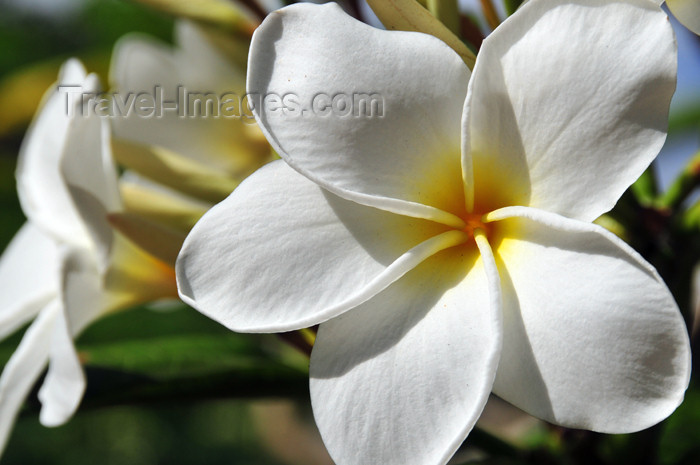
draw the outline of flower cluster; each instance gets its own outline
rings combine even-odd
[[[0,259],[0,282],[3,288],[0,306],[0,336],[5,337],[32,321],[21,342],[0,376],[0,452],[4,447],[22,403],[49,364],[39,392],[42,425],[62,425],[73,415],[83,397],[86,381],[73,340],[94,321],[110,313],[157,300],[177,298],[173,265],[182,242],[195,221],[214,203],[226,197],[242,178],[270,159],[271,149],[257,129],[238,121],[224,121],[225,127],[171,117],[144,121],[135,114],[125,118],[107,118],[88,110],[102,94],[98,76],[86,73],[82,64],[73,58],[63,65],[57,83],[49,88],[26,135],[18,158],[17,187],[21,205],[28,221],[16,235]],[[228,59],[199,26],[183,21],[177,25],[178,48],[172,51],[144,38],[126,37],[117,45],[111,69],[113,91],[137,93],[169,82],[193,86],[207,86],[217,78],[221,85],[243,88],[244,70]],[[115,159],[128,170],[119,176]],[[196,73],[190,68],[197,61]]]

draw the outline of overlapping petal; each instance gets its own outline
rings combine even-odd
[[[0,295],[0,339],[5,337],[36,316],[41,309],[58,293],[59,283],[59,258],[56,242],[31,223],[26,223],[15,236],[12,241],[4,251],[0,260],[0,281],[3,285],[3,291]]]
[[[86,386],[86,380],[67,324],[65,312],[57,316],[52,333],[47,335],[48,341],[43,342],[49,346],[49,369],[37,396],[42,404],[40,415],[40,422],[46,426],[58,426],[64,423],[73,415],[79,404]]]
[[[139,93],[158,96],[164,105],[159,117],[143,118],[134,109],[122,111],[113,121],[114,134],[119,138],[147,145],[161,146],[209,166],[233,174],[246,173],[269,153],[269,146],[253,123],[252,115],[239,105],[245,91],[244,72],[234,66],[203,35],[194,24],[181,20],[176,26],[176,42],[178,47],[173,49],[151,39],[136,35],[128,36],[120,40],[115,48],[110,69],[110,81],[117,91],[119,98],[128,108]],[[232,109],[225,115],[220,111],[223,107]],[[206,94],[210,96],[212,104],[203,99]],[[204,102],[198,110],[197,98]],[[208,104],[210,110],[201,109]]]
[[[56,426],[65,423],[75,412],[82,398],[86,385],[86,380],[73,340],[88,325],[108,310],[102,275],[94,256],[89,252],[81,250],[69,250],[64,253],[61,270],[61,311],[57,317],[50,340],[50,358],[49,368],[39,393],[39,398],[42,404],[40,415],[40,422],[47,426]]]
[[[460,445],[477,420],[488,398],[497,367],[501,342],[501,316],[499,280],[492,255],[481,259],[474,250],[449,249],[433,256],[363,305],[321,325],[311,357],[310,386],[315,418],[330,453],[337,463],[362,465],[372,463],[387,465],[424,464],[445,464]]]
[[[287,166],[282,160],[263,167],[243,182],[231,196],[208,212],[193,229],[184,244],[176,267],[181,298],[189,304],[232,329],[244,331],[285,331],[313,325],[337,315],[367,299],[437,250],[455,243],[453,236],[423,245],[424,241],[444,233],[457,236],[457,242],[464,240],[464,234],[427,221],[400,216],[345,200],[325,191]]]
[[[110,84],[119,92],[125,93],[128,99],[128,92],[141,92],[152,91],[154,86],[161,86],[166,93],[166,98],[173,98],[177,96],[174,92],[178,85],[183,85],[180,79],[177,56],[168,45],[146,36],[138,34],[124,36],[118,41],[113,52],[109,76]],[[134,131],[124,129],[126,133],[130,134]],[[115,129],[120,128],[119,124],[115,124]],[[132,125],[136,128],[133,120]]]
[[[80,221],[90,236],[90,249],[95,250],[103,268],[107,268],[113,240],[113,232],[107,220],[107,213],[121,209],[121,201],[117,184],[117,171],[111,156],[109,127],[108,121],[93,114],[73,119],[68,125],[64,150],[59,162],[60,175],[73,206],[79,217]]]
[[[4,368],[0,377],[0,424],[0,453],[3,451],[18,413],[26,397],[46,366],[50,345],[50,340],[56,319],[61,311],[59,299],[54,299],[47,304],[25,333],[18,347]]]
[[[504,345],[494,389],[496,394],[537,417],[566,426],[611,433],[627,433],[648,427],[666,418],[680,403],[689,380],[690,350],[685,325],[671,294],[654,269],[626,244],[601,227],[526,207],[511,207],[492,214],[491,218],[510,218],[499,221],[499,226],[509,231],[497,251],[504,298]]]
[[[93,92],[100,86],[95,75],[87,75],[79,62],[70,60],[62,68],[58,83],[71,89],[60,93],[53,87],[47,95],[22,148],[17,175],[22,206],[29,219],[0,259],[0,281],[6,287],[0,299],[0,336],[5,336],[36,315],[36,318],[0,375],[0,453],[4,446],[21,405],[49,361],[49,370],[39,393],[42,404],[41,422],[49,426],[61,425],[72,416],[79,404],[85,388],[85,378],[72,340],[91,322],[108,311],[165,296],[174,296],[174,277],[171,269],[113,232],[107,221],[107,213],[121,208],[116,169],[111,158],[108,122],[91,113],[81,113],[82,103],[92,103],[66,93]]]
[[[58,84],[66,87],[60,90],[53,86],[46,93],[42,104],[26,135],[20,151],[16,176],[18,193],[22,207],[29,220],[60,241],[81,246],[86,246],[90,242],[87,233],[79,220],[60,175],[59,164],[65,147],[69,124],[72,119],[79,118],[80,104],[80,97],[75,94],[82,92],[95,92],[99,86],[95,75],[86,76],[84,68],[77,60],[68,60],[61,69]]]
[[[465,106],[465,165],[472,163],[477,197],[491,198],[492,207],[519,205],[536,207],[590,222],[611,208],[623,192],[643,171],[658,153],[665,139],[670,98],[675,88],[676,66],[676,45],[667,15],[651,2],[640,0],[617,2],[595,0],[583,3],[544,0],[528,3],[486,39],[478,56]]]
[[[335,4],[322,5],[296,4],[270,14],[254,34],[249,57],[248,92],[253,95],[254,113],[269,141],[286,162],[318,184],[342,197],[395,212],[434,219],[458,226],[462,221],[447,213],[461,209],[463,191],[459,158],[460,136],[459,121],[470,72],[458,55],[442,42],[434,37],[417,33],[378,30],[352,19]],[[381,103],[370,117],[370,96],[375,96]],[[364,105],[358,100],[366,97]]]
[[[183,78],[189,82],[207,82],[213,89],[225,91],[243,91],[245,87],[245,71],[236,67],[225,55],[223,50],[219,50],[206,34],[205,30],[195,23],[187,21],[178,21],[175,26],[175,33],[176,41],[181,50],[177,51],[179,60],[178,65]],[[205,67],[205,73],[196,67]]]

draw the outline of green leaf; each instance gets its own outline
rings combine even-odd
[[[457,0],[427,0],[427,6],[429,11],[452,32],[456,35],[459,35],[460,29],[460,18]]]
[[[227,397],[308,397],[308,373],[304,359],[273,337],[262,335],[248,335],[235,333],[182,304],[176,304],[170,309],[155,311],[143,307],[109,316],[97,322],[78,339],[77,346],[88,377],[88,387],[83,404],[86,408],[116,405]]]
[[[659,449],[660,465],[667,465],[685,463],[699,463],[695,461],[689,461],[693,458],[700,458],[700,421],[700,388],[696,385],[692,385],[686,393],[684,401],[667,421],[660,440]]]
[[[523,2],[523,0],[504,0],[505,10],[506,8],[506,14],[509,16],[513,14],[520,7]]]
[[[256,364],[262,357],[249,355],[249,343],[232,335],[186,334],[181,336],[175,335],[161,336],[143,340],[121,341],[99,344],[93,344],[80,350],[81,357],[86,366],[107,367],[133,373],[140,373],[154,379],[165,379],[174,377],[199,376],[221,371],[236,370],[244,371],[256,368]]]
[[[655,174],[653,165],[650,165],[634,183],[629,187],[637,199],[640,205],[647,207],[652,205],[658,193],[658,183]]]
[[[697,129],[700,124],[700,105],[695,105],[693,106],[686,106],[672,112],[669,118],[669,132],[676,132],[690,129],[693,130]]]
[[[700,183],[700,151],[692,156],[676,179],[672,183],[667,190],[655,203],[656,208],[667,209],[672,210],[677,208]]]

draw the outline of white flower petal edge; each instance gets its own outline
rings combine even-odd
[[[442,249],[465,241],[466,234],[458,231],[447,231],[441,225],[418,219],[405,217],[345,200],[326,191],[293,170],[280,160],[266,165],[248,178],[225,200],[205,214],[188,236],[178,257],[176,268],[180,296],[187,303],[233,330],[249,332],[287,331],[314,325],[337,315],[373,296],[424,259]],[[261,195],[260,186],[274,186]],[[231,262],[237,264],[233,274],[230,268]]]
[[[164,91],[169,92],[179,85],[187,86],[189,91],[196,92],[215,91],[217,92],[243,90],[245,77],[243,72],[237,68],[211,44],[195,24],[185,20],[180,20],[175,23],[174,40],[176,46],[172,47],[149,36],[137,33],[128,34],[120,39],[115,46],[110,69],[110,83],[122,90],[151,91],[153,86],[160,85]]]
[[[20,408],[28,394],[46,366],[52,332],[57,318],[61,311],[59,299],[53,299],[40,313],[24,335],[19,345],[4,368],[0,377],[0,454],[4,449]]]
[[[93,114],[72,117],[65,129],[64,143],[55,169],[78,217],[80,223],[89,236],[89,242],[82,247],[64,245],[60,262],[60,287],[58,295],[61,309],[56,321],[49,344],[49,370],[39,392],[39,398],[42,404],[40,420],[45,426],[56,426],[64,423],[73,415],[81,400],[85,389],[86,380],[72,340],[90,323],[110,309],[108,305],[105,277],[114,259],[114,233],[107,220],[107,213],[121,210],[121,201],[117,184],[117,172],[111,156],[108,121]]]
[[[466,171],[473,164],[475,189],[483,196],[495,196],[493,208],[515,205],[531,206],[590,222],[612,208],[623,192],[644,170],[658,153],[665,140],[670,99],[675,89],[676,67],[676,47],[672,29],[665,13],[651,2],[644,0],[617,2],[594,0],[584,3],[562,3],[557,0],[537,0],[525,5],[485,40],[475,66],[465,107],[464,146]],[[506,178],[511,188],[506,192],[492,192],[487,185],[503,185],[495,176]]]
[[[42,404],[40,414],[40,421],[42,425],[51,427],[62,425],[75,413],[82,398],[86,385],[86,379],[76,351],[65,314],[61,314],[56,319],[53,330],[48,343],[49,347],[49,357],[44,363],[49,362],[49,368],[37,396]]]
[[[242,91],[245,87],[245,72],[232,64],[231,60],[215,47],[206,34],[206,30],[198,26],[196,22],[181,20],[175,24],[175,32],[176,42],[180,48],[179,53],[179,67],[181,72],[186,74],[182,77],[189,81],[206,80],[214,88],[218,90],[229,91],[237,90]],[[202,69],[207,69],[206,73],[202,73]],[[208,89],[199,89],[203,91]]]
[[[454,226],[463,226],[462,220],[446,210],[457,199],[444,193],[463,192],[459,162],[459,123],[470,72],[458,55],[440,40],[424,34],[381,30],[363,24],[344,13],[336,3],[322,5],[296,4],[270,14],[254,34],[250,48],[247,93],[261,96],[261,102],[253,101],[256,119],[271,144],[288,164],[321,186],[340,196],[360,203],[411,216],[433,219]],[[363,116],[358,113],[367,109],[354,102],[354,95],[377,95],[384,102],[382,116]],[[264,97],[274,95],[289,99],[289,105],[298,111],[287,111]],[[337,94],[340,100],[348,99],[348,108],[332,110],[332,100]],[[428,177],[433,183],[419,183]],[[417,177],[414,173],[424,173],[426,177]],[[424,51],[418,57],[416,49]]]
[[[67,153],[83,158],[100,155],[100,143],[95,147],[85,141],[93,142],[92,134],[86,133],[84,127],[73,127],[79,118],[78,109],[79,100],[52,87],[47,93],[34,121],[24,140],[17,169],[18,189],[22,206],[29,220],[3,258],[3,284],[16,283],[15,289],[26,290],[30,282],[34,289],[23,298],[31,298],[14,310],[9,306],[2,309],[10,314],[15,311],[18,318],[8,320],[1,332],[5,335],[16,329],[18,323],[27,321],[36,314],[38,302],[32,300],[44,301],[45,304],[23,337],[22,341],[0,375],[0,452],[4,448],[19,408],[46,365],[57,328],[66,319],[62,292],[61,276],[66,254],[73,250],[83,250],[93,255],[102,246],[92,240],[89,227],[82,219],[61,170],[61,165]],[[87,75],[78,60],[68,60],[61,69],[58,84],[76,86],[84,91],[94,91],[100,86],[95,75]],[[106,173],[102,171],[85,176],[84,187],[97,186],[101,189],[110,184],[105,178]],[[59,350],[63,355],[65,346],[73,342],[59,339]],[[48,396],[44,406],[52,410],[54,397]],[[99,151],[86,153],[88,147]],[[67,114],[71,109],[73,116]]]
[[[566,426],[610,433],[628,433],[652,426],[668,416],[681,402],[690,378],[690,350],[686,327],[672,295],[654,269],[624,242],[599,226],[565,218],[555,214],[525,207],[510,207],[488,214],[489,219],[514,232],[498,246],[497,256],[504,296],[504,347],[494,388],[496,394],[537,417]]]
[[[179,85],[183,84],[179,79],[177,56],[167,44],[158,41],[146,35],[136,33],[127,35],[118,40],[113,51],[109,73],[109,81],[111,86],[122,92],[129,91],[151,91],[154,85],[161,85],[165,91],[170,92]],[[145,131],[135,124],[139,118],[135,117],[128,122],[114,121],[115,134],[119,135],[122,130],[124,135],[133,133],[132,129],[136,131],[137,136],[131,136],[137,140],[141,137],[153,141],[153,136],[149,139]]]
[[[102,272],[108,267],[114,238],[114,233],[107,219],[107,213],[121,210],[122,205],[117,184],[117,171],[112,158],[110,143],[110,128],[107,120],[93,114],[72,119],[68,126],[64,148],[59,164],[61,179],[76,212],[90,237],[89,249],[94,250]]]
[[[696,0],[666,0],[666,4],[670,10],[680,23],[696,34],[700,35],[700,1]]]
[[[329,452],[337,463],[363,465],[371,463],[386,465],[425,464],[445,464],[461,444],[476,422],[488,398],[498,364],[502,336],[499,276],[488,244],[481,244],[482,258],[473,249],[470,255],[454,249],[444,251],[430,258],[367,302],[320,326],[310,363],[310,391],[315,418]]]
[[[227,97],[242,98],[245,92],[244,71],[232,65],[203,34],[193,23],[179,20],[175,29],[175,49],[141,34],[130,34],[119,40],[115,46],[110,68],[110,83],[125,97],[131,93],[153,93],[158,85],[165,101],[180,102],[176,110],[164,111],[160,118],[143,118],[132,110],[128,116],[114,118],[113,127],[115,138],[148,145],[161,146],[215,169],[233,173],[249,169],[250,162],[269,152],[269,147],[257,130],[252,128],[252,115],[247,111],[239,118],[215,117],[181,117],[180,112],[188,111],[188,115],[194,115],[198,105],[194,99],[191,104],[185,93],[200,94],[211,92],[220,100],[215,103],[217,110]],[[252,132],[257,132],[256,138],[251,138]]]
[[[117,173],[110,151],[109,127],[106,120],[95,115],[73,118],[67,127],[66,142],[59,161],[60,175],[81,222],[92,239],[87,247],[64,246],[61,259],[59,296],[62,311],[57,317],[50,344],[49,370],[38,395],[42,405],[40,420],[46,426],[55,426],[65,423],[76,411],[84,393],[86,381],[73,341],[89,324],[110,311],[161,297],[164,289],[162,285],[163,265],[157,265],[152,258],[115,233],[108,223],[107,213],[121,210],[122,205],[118,188]]]
[[[46,426],[56,426],[66,421],[75,411],[85,390],[85,379],[72,339],[93,320],[108,311],[173,294],[172,273],[167,267],[112,233],[106,222],[106,213],[120,207],[115,169],[110,158],[108,129],[103,121],[96,117],[87,118],[74,111],[73,118],[66,115],[65,98],[52,88],[39,111],[23,145],[18,172],[18,187],[28,220],[0,261],[0,279],[15,290],[28,292],[15,302],[6,302],[2,297],[2,336],[7,335],[36,314],[40,305],[44,304],[0,376],[0,454],[5,446],[13,423],[24,399],[49,361],[49,371],[40,391],[42,406],[40,419]],[[86,75],[79,61],[69,60],[62,69],[60,83],[96,90],[99,84],[95,75]]]
[[[0,339],[3,339],[36,316],[39,311],[55,296],[58,290],[59,260],[57,246],[54,240],[46,235],[38,228],[28,221],[22,227],[5,250],[0,258],[0,283],[3,283],[3,291],[0,295]]]
[[[0,380],[0,453],[4,449],[16,417],[25,399],[49,362],[49,370],[39,392],[39,398],[42,404],[39,421],[46,426],[57,426],[66,422],[77,409],[85,389],[85,377],[73,343],[73,338],[88,324],[107,310],[101,286],[101,278],[94,256],[82,250],[62,247],[59,258],[62,291],[44,307],[25,333],[20,344],[4,368]]]
[[[62,297],[62,312],[58,315],[50,341],[50,357],[49,369],[38,395],[42,405],[40,416],[41,423],[46,426],[57,426],[66,422],[75,412],[82,398],[86,385],[86,379],[72,339],[80,334],[87,326],[110,309],[104,292],[102,275],[93,255],[82,250],[69,250],[63,258],[61,271]]]
[[[68,115],[68,111],[77,112],[80,101],[75,94],[80,91],[87,92],[95,92],[99,86],[95,75],[87,75],[81,63],[73,59],[66,62],[60,70],[58,83],[47,91],[32,123],[24,139],[19,155],[16,175],[17,179],[17,188],[22,208],[29,220],[49,235],[60,241],[78,246],[88,246],[90,241],[87,232],[78,218],[60,174],[59,165],[64,149],[71,119]],[[66,91],[59,91],[58,85],[75,86]]]

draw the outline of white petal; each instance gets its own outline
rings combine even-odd
[[[48,373],[39,392],[39,398],[42,404],[40,420],[44,426],[56,426],[65,423],[76,411],[84,393],[86,381],[73,341],[82,330],[106,311],[107,300],[103,294],[101,276],[98,265],[90,254],[79,250],[67,251],[63,258],[62,275],[62,311],[57,318],[51,339],[50,358]]]
[[[117,172],[111,155],[109,125],[107,120],[94,114],[73,118],[69,125],[64,149],[60,162],[61,175],[68,190],[72,202],[91,238],[91,242],[102,262],[102,266],[106,268],[113,240],[113,232],[107,220],[107,213],[121,210],[121,202],[117,182]]]
[[[40,415],[40,421],[42,425],[51,427],[63,424],[71,417],[77,408],[84,392],[86,385],[85,377],[65,319],[64,315],[58,315],[50,339],[50,360],[49,369],[38,394],[39,399],[42,404]]]
[[[244,70],[236,68],[226,56],[209,40],[204,32],[195,22],[180,20],[175,24],[175,41],[180,48],[177,52],[179,59],[179,69],[187,81],[206,81],[210,89],[243,92],[245,87],[245,75]],[[205,74],[202,69],[207,69]]]
[[[110,140],[110,129],[108,120],[92,114],[81,118],[74,119],[69,126],[69,132],[61,162],[62,173],[70,188],[75,187],[86,191],[103,205],[107,211],[115,211],[121,208],[117,183],[117,171],[111,155]]]
[[[458,55],[435,37],[417,33],[379,30],[361,23],[344,13],[336,3],[324,5],[296,4],[271,13],[254,34],[249,56],[248,93],[261,96],[261,103],[252,98],[255,116],[271,144],[290,165],[323,187],[344,198],[417,217],[441,217],[443,222],[456,221],[437,209],[452,211],[462,202],[463,191],[459,157],[460,135],[459,122],[470,73]],[[360,101],[364,94],[383,102],[381,111],[370,116]],[[296,112],[280,108],[283,103]],[[341,101],[349,105],[343,111]],[[276,95],[283,101],[275,103]],[[330,104],[336,98],[335,108]]]
[[[231,65],[201,35],[191,23],[179,22],[176,33],[179,48],[172,49],[158,42],[139,35],[129,35],[119,41],[115,47],[110,70],[110,80],[116,89],[123,108],[113,120],[115,137],[143,144],[161,146],[207,165],[233,174],[250,169],[247,165],[269,153],[269,147],[252,123],[253,119],[249,112],[245,115],[238,109],[239,117],[195,116],[194,99],[191,104],[187,93],[192,95],[210,93],[217,99],[217,109],[221,109],[226,98],[242,99],[245,91],[243,71]],[[134,101],[142,93],[159,98],[165,108],[158,117],[143,117],[135,110]]]
[[[60,304],[57,300],[53,300],[42,310],[37,318],[28,329],[18,347],[4,368],[0,380],[0,453],[2,453],[8,439],[18,413],[26,398],[45,367],[48,357],[51,336],[56,318],[60,311]]]
[[[492,209],[510,205],[526,205],[589,221],[609,210],[629,185],[636,180],[657,154],[665,140],[669,103],[676,83],[676,44],[667,16],[651,2],[643,0],[616,2],[597,0],[563,3],[556,0],[544,0],[528,3],[487,38],[479,53],[465,108],[465,164],[472,157],[477,200]]]
[[[690,351],[687,330],[673,297],[654,269],[627,245],[611,233],[598,226],[564,218],[558,215],[524,207],[513,207],[490,215],[492,219],[512,217],[498,223],[507,233],[497,250],[504,296],[504,336],[503,353],[494,388],[496,394],[535,416],[561,425],[609,433],[628,433],[646,428],[664,419],[680,404],[689,381]]]
[[[666,4],[675,17],[687,28],[696,34],[700,35],[700,1],[696,0],[666,0]]]
[[[0,281],[3,291],[0,295],[0,339],[5,337],[33,318],[58,292],[59,265],[57,248],[54,240],[46,235],[35,226],[28,222],[17,233],[0,258]]]
[[[179,85],[185,85],[180,82],[176,57],[171,48],[167,45],[148,36],[136,33],[125,35],[116,43],[111,61],[109,78],[111,86],[120,92],[124,93],[124,98],[128,98],[128,92],[139,91],[153,91],[153,86],[159,85],[169,93]],[[119,126],[115,120],[115,131]],[[174,97],[169,94],[165,98]]]
[[[80,92],[95,92],[97,84],[94,75],[86,76],[81,64],[76,60],[69,60],[61,69],[58,85],[69,86],[59,90],[55,84],[44,95],[43,102],[25,137],[20,151],[16,176],[18,193],[23,210],[29,219],[48,233],[63,241],[83,246],[89,242],[86,232],[72,204],[60,173],[59,164],[65,146],[71,119],[68,115],[69,107],[75,117],[80,98],[76,95]]]
[[[182,299],[205,314],[236,331],[263,332],[285,331],[315,324],[337,315],[367,299],[437,250],[464,240],[465,233],[453,231],[431,222],[400,216],[345,200],[327,192],[293,170],[280,160],[265,166],[249,177],[224,201],[205,214],[186,239],[176,265],[179,291]],[[434,241],[422,242],[439,235]]]
[[[482,262],[475,252],[464,253],[457,247],[435,255],[366,303],[320,326],[310,363],[310,389],[315,418],[325,443],[336,463],[366,465],[445,464],[475,424],[489,396],[498,363],[501,340],[501,310],[497,304],[500,299],[497,274],[492,255]]]

